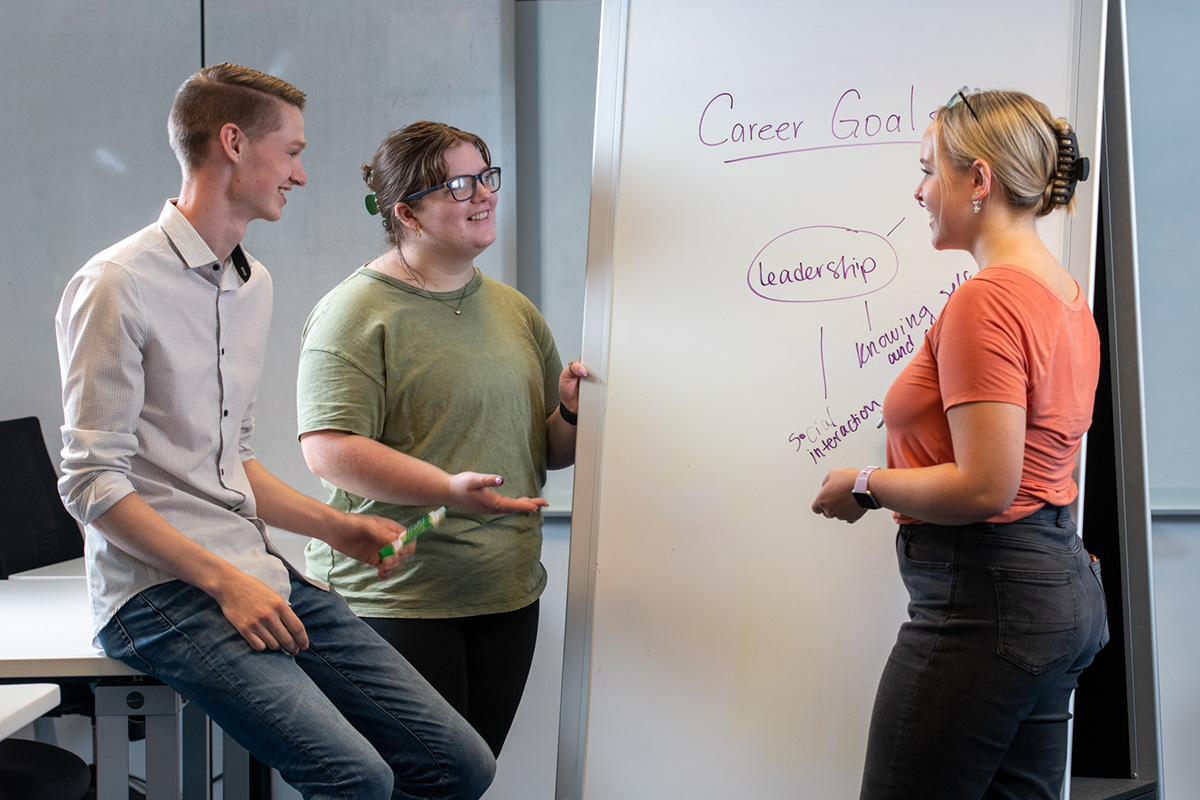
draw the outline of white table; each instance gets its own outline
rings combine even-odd
[[[181,700],[172,689],[107,656],[92,646],[93,634],[86,581],[79,572],[75,576],[37,577],[25,572],[24,577],[0,581],[0,680],[7,682],[70,679],[96,681],[95,753],[98,800],[125,800],[128,796],[129,755],[128,746],[128,716],[146,716],[147,800],[177,800],[181,783],[180,722]],[[190,706],[183,714],[183,795],[187,799],[211,797],[211,760],[207,717]],[[224,798],[246,798],[250,762],[244,749],[225,737]]]
[[[39,580],[32,579],[0,581],[0,678],[79,677],[92,678],[139,676],[139,672],[106,656],[92,645],[93,634],[86,580],[81,576],[68,578]]]
[[[57,684],[29,684],[0,685],[0,738],[8,737],[25,727],[58,705],[60,701],[60,690]]]

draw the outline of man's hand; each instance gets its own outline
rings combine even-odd
[[[404,560],[415,552],[416,542],[403,544],[400,540],[405,531],[404,527],[392,520],[374,515],[348,513],[341,515],[340,524],[328,531],[325,540],[332,547],[345,555],[377,568],[378,578],[384,578]],[[390,543],[396,551],[386,558],[381,558],[380,550]]]
[[[230,571],[230,578],[222,582],[220,588],[211,593],[228,619],[254,650],[282,650],[293,656],[308,646],[309,642],[304,626],[288,604],[281,596],[260,580],[235,569]]]

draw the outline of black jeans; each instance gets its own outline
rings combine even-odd
[[[909,612],[881,678],[871,722],[861,796],[865,800],[1011,798],[1015,800],[1057,800],[1066,766],[1069,701],[1080,674],[1107,640],[1106,610],[1098,562],[1085,551],[1067,508],[1046,507],[1015,523],[960,526],[902,525],[896,539],[902,577],[910,595]]]
[[[457,618],[437,619],[363,618],[365,622],[396,648],[484,738],[494,755],[498,756],[515,717],[532,663],[537,637],[540,600],[513,612]]]

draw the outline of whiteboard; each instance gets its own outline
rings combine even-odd
[[[698,2],[682,0],[610,0],[603,8],[583,358],[597,371],[583,398],[575,488],[558,796],[600,799],[857,796],[874,688],[906,607],[893,552],[894,525],[883,511],[850,526],[811,515],[809,504],[828,468],[884,463],[884,432],[876,426],[884,393],[954,290],[976,270],[967,254],[931,251],[927,214],[915,203],[919,141],[932,112],[961,86],[1026,90],[1075,123],[1082,149],[1097,165],[1104,10],[1100,2],[925,2],[919,8],[885,2]],[[1070,223],[1054,215],[1040,232],[1087,291],[1092,286],[1097,180],[1081,186],[1078,214]]]

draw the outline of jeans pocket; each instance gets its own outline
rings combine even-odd
[[[948,615],[953,575],[952,562],[935,559],[939,552],[922,547],[920,542],[906,536],[898,540],[898,557],[901,577],[910,597],[908,612],[911,620],[920,617],[934,621],[943,621]]]
[[[1099,587],[1100,593],[1100,597],[1099,612],[1103,615],[1104,619],[1099,641],[1098,650],[1103,648],[1110,640],[1110,632],[1107,620],[1107,602],[1101,574],[1100,560],[1091,555],[1090,567]]]
[[[1039,674],[1070,659],[1074,651],[1078,624],[1078,610],[1070,576],[1067,572],[1027,571],[993,568],[992,573],[998,608],[998,655],[1033,674]]]

